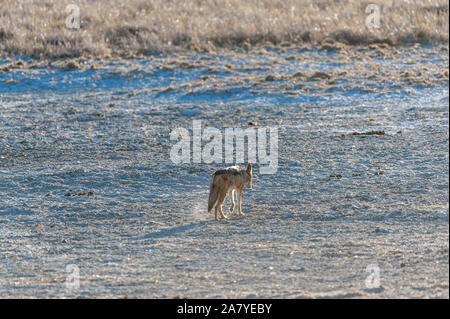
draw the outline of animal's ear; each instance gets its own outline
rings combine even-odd
[[[250,163],[249,162],[246,169],[247,173],[251,174],[252,172],[252,164]]]

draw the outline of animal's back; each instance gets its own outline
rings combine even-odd
[[[218,170],[212,175],[214,176],[226,174],[234,175],[238,175],[242,174],[243,170],[238,166],[233,166]]]

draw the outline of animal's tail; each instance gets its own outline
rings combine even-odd
[[[217,200],[218,196],[218,185],[215,184],[215,174],[212,174],[210,178],[210,188],[208,204],[208,211],[209,213],[212,209]]]

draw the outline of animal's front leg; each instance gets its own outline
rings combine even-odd
[[[242,188],[241,188],[236,192],[238,192],[237,196],[238,204],[238,214],[241,215],[245,215],[242,212],[241,206],[242,200]]]

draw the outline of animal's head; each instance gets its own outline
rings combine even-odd
[[[252,164],[250,163],[249,162],[246,169],[246,173],[248,176],[249,177],[247,182],[245,186],[251,189],[252,187]]]

